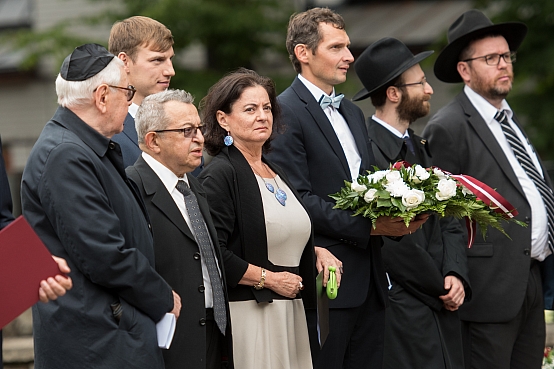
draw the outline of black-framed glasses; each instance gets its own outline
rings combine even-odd
[[[500,62],[500,59],[503,59],[505,63],[510,64],[511,64],[516,61],[516,53],[515,51],[513,52],[507,52],[503,54],[491,54],[483,56],[476,57],[464,60],[461,61],[466,62],[467,62],[478,59],[484,59],[487,65],[496,66],[498,66]]]
[[[195,136],[196,136],[198,129],[203,135],[205,132],[205,126],[204,124],[197,126],[189,126],[184,128],[176,129],[170,129],[158,130],[152,131],[157,133],[170,132],[179,132],[183,134],[185,138],[191,138]]]
[[[129,87],[123,87],[106,84],[105,85],[109,87],[114,88],[125,90],[126,97],[127,101],[131,101],[133,98],[136,92],[136,90],[134,86],[130,85],[127,86]],[[93,90],[94,93],[98,88],[98,87]]]
[[[426,77],[425,77],[419,82],[409,83],[397,85],[394,86],[397,87],[404,87],[408,86],[421,85],[423,88],[427,82]]]

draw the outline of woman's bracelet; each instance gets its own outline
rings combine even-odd
[[[263,268],[261,268],[261,277],[259,283],[254,285],[253,287],[257,290],[260,290],[264,288],[266,276],[266,270]]]

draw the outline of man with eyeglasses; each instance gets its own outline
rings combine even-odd
[[[133,91],[128,84],[123,62],[100,45],[86,44],[76,48],[64,61],[56,81],[59,107],[54,116],[46,125],[32,150],[23,174],[21,192],[23,214],[51,252],[67,260],[74,288],[61,299],[33,306],[35,368],[153,368],[164,369],[164,363],[157,339],[156,324],[168,311],[179,317],[181,299],[155,270],[151,226],[144,205],[136,187],[125,175],[120,148],[111,138],[121,131]]]
[[[127,168],[127,174],[138,186],[152,221],[156,269],[180,296],[187,296],[183,301],[186,311],[177,322],[176,330],[170,350],[164,350],[166,369],[190,368],[195,369],[222,369],[222,362],[230,362],[225,352],[231,353],[231,337],[230,320],[224,270],[215,227],[211,218],[205,193],[200,184],[190,173],[200,164],[204,144],[203,127],[192,97],[189,93],[181,90],[168,90],[146,97],[139,108],[136,117],[136,125],[139,145],[143,152],[134,165]],[[199,214],[198,220],[191,212]]]
[[[457,311],[470,291],[463,228],[454,218],[442,219],[433,214],[422,227],[421,231],[406,235],[400,240],[395,241],[384,237],[382,251],[383,262],[389,277],[388,308],[386,312],[384,343],[384,369],[417,369],[421,368],[446,369],[464,369],[462,349],[461,325]],[[376,165],[379,169],[388,169],[390,165],[400,160],[426,167],[431,167],[431,159],[426,142],[409,128],[411,123],[429,113],[432,88],[427,82],[419,63],[434,52],[426,51],[415,55],[399,40],[392,38],[383,38],[368,47],[358,58],[354,66],[364,88],[353,97],[354,102],[369,98],[377,111],[367,122],[369,138]]]
[[[428,138],[434,165],[455,174],[463,173],[472,176],[494,188],[508,200],[519,212],[518,219],[527,223],[528,227],[524,228],[512,223],[502,224],[510,239],[493,229],[486,230],[486,237],[481,237],[480,229],[476,231],[477,237],[472,247],[467,250],[469,273],[473,293],[472,300],[461,306],[459,314],[462,321],[465,359],[467,368],[507,369],[541,369],[545,339],[544,308],[552,309],[552,296],[547,293],[552,282],[552,265],[545,267],[545,262],[551,261],[554,235],[554,200],[551,183],[546,170],[505,98],[512,88],[514,54],[526,36],[527,28],[524,24],[514,22],[494,24],[482,13],[471,9],[459,17],[448,29],[448,44],[438,57],[434,66],[435,75],[441,80],[448,83],[464,82],[465,86],[462,92],[431,119],[423,134]]]

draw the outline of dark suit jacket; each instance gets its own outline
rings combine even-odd
[[[126,168],[127,174],[138,186],[145,203],[152,222],[156,270],[172,287],[182,299],[182,312],[178,320],[175,335],[170,349],[163,351],[166,369],[188,368],[195,369],[204,369],[206,364],[206,327],[202,322],[206,315],[204,292],[200,287],[204,285],[201,265],[199,247],[194,237],[173,198],[157,175],[140,155],[134,166]],[[225,281],[224,269],[220,250],[216,242],[217,236],[210,213],[204,190],[198,181],[192,175],[187,175],[191,189],[196,195],[198,203],[212,239],[215,243],[216,256]],[[231,324],[227,324],[226,340],[229,350],[231,347]],[[226,301],[229,300],[225,289]],[[228,322],[230,318],[228,313]]]
[[[124,124],[124,128],[122,132],[113,136],[112,139],[115,142],[119,143],[122,151],[123,159],[123,163],[125,168],[134,164],[138,157],[141,155],[141,151],[138,145],[138,137],[137,132],[135,127],[134,118],[128,113],[125,119]]]
[[[468,270],[466,252],[467,243],[464,239],[464,231],[459,222],[452,218],[440,218],[433,214],[417,233],[405,236],[398,242],[385,238],[382,251],[385,268],[391,279],[392,287],[389,293],[390,305],[386,317],[384,368],[432,368],[463,369],[462,342],[458,313],[445,310],[439,296],[448,294],[444,287],[444,278],[448,275],[455,275],[466,283],[466,298],[470,299],[471,291],[468,281]],[[392,133],[380,124],[368,119],[368,132],[378,169],[387,169],[391,163],[402,160],[428,167],[432,164],[425,140],[408,130],[415,149],[415,155],[408,150],[403,140]]]
[[[470,102],[465,93],[461,92],[453,101],[439,111],[430,121],[423,134],[428,138],[433,158],[433,164],[454,174],[462,173],[472,176],[494,188],[519,211],[518,219],[531,225],[531,209],[515,174],[499,144],[481,116]],[[524,228],[513,223],[503,223],[504,230],[510,235],[511,240],[496,230],[489,228],[485,240],[481,236],[481,230],[476,231],[477,237],[473,246],[467,249],[469,268],[469,276],[473,289],[473,299],[460,308],[460,316],[462,320],[481,322],[505,322],[514,318],[522,305],[527,287],[530,269],[531,227]],[[550,180],[546,174],[547,183],[551,186]],[[513,121],[518,122],[515,116]]]
[[[285,90],[278,98],[286,128],[285,132],[275,138],[269,158],[283,168],[294,187],[299,193],[314,223],[315,237],[315,245],[325,247],[343,262],[344,270],[338,297],[330,302],[331,308],[348,308],[360,306],[366,299],[371,277],[375,280],[378,292],[379,308],[384,308],[386,301],[386,280],[381,259],[381,237],[371,237],[371,220],[361,217],[352,217],[351,211],[333,209],[334,202],[328,195],[338,192],[344,185],[344,180],[351,181],[351,174],[341,145],[327,117],[314,97],[297,77],[290,87]],[[339,110],[347,122],[355,140],[361,159],[360,174],[373,167],[373,157],[368,149],[369,145],[363,112],[350,101],[343,99]]]
[[[8,180],[6,172],[5,165],[2,154],[2,144],[0,138],[0,230],[9,224],[13,220],[12,207],[12,199]]]
[[[52,254],[65,258],[71,270],[73,289],[63,297],[45,304],[33,305],[33,326],[35,346],[35,368],[123,368],[128,367],[150,369],[163,367],[163,357],[157,343],[155,323],[173,308],[173,297],[170,287],[154,269],[154,250],[145,207],[136,189],[126,177],[118,150],[118,145],[91,128],[70,110],[60,107],[46,125],[31,152],[22,177],[22,200],[23,214]],[[110,304],[120,301],[124,312],[119,322],[113,317]]]

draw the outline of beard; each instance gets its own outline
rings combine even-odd
[[[473,88],[475,92],[482,96],[486,99],[490,101],[499,100],[505,99],[511,90],[512,88],[513,77],[513,73],[509,72],[506,74],[509,76],[510,84],[503,84],[489,83],[483,78],[479,74],[475,73],[473,77]]]
[[[407,121],[411,123],[429,114],[430,109],[430,105],[427,101],[430,99],[430,95],[425,94],[417,97],[412,97],[408,94],[404,93],[399,104],[396,109],[398,117],[401,120]]]

